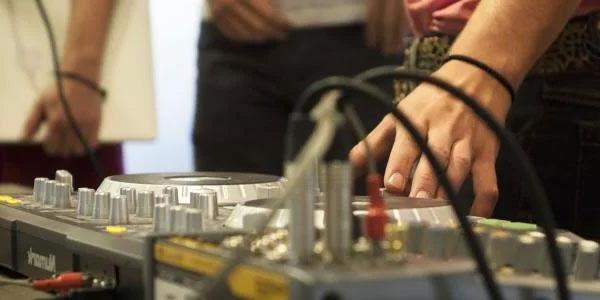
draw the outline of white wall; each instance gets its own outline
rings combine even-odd
[[[125,165],[125,173],[183,171],[193,171],[193,156],[191,138],[194,111],[196,70],[196,48],[198,37],[201,13],[202,0],[179,0],[175,1],[155,0],[150,0],[152,43],[154,59],[154,74],[157,108],[157,117],[158,123],[157,138],[150,142],[127,142],[124,147]]]

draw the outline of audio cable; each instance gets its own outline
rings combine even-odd
[[[42,0],[36,0],[35,2],[47,33],[51,50],[53,72],[61,106],[62,106],[70,126],[83,148],[91,163],[98,180],[102,180],[104,177],[104,173],[101,165],[94,151],[90,146],[74,118],[72,111],[69,104],[66,99],[62,77],[60,75],[60,70],[58,54],[54,33],[45,7]]]
[[[344,91],[351,91],[368,97],[384,107],[400,122],[411,136],[417,145],[428,160],[441,186],[447,193],[450,205],[455,213],[459,224],[464,234],[465,239],[479,271],[483,278],[490,299],[496,300],[503,299],[498,285],[493,273],[489,267],[485,258],[484,253],[473,231],[470,223],[460,206],[456,192],[452,187],[445,173],[444,169],[435,157],[432,151],[425,140],[405,114],[395,107],[393,103],[393,97],[384,92],[380,89],[372,85],[359,80],[346,77],[334,76],[317,81],[310,85],[301,95],[297,110],[304,111],[307,105],[320,96],[324,92],[333,89],[340,89]]]

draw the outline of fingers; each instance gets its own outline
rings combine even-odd
[[[267,19],[257,13],[251,2],[245,1],[240,1],[240,5],[232,5],[230,11],[233,18],[242,25],[247,33],[247,40],[256,41],[263,41],[269,38],[273,38],[273,37],[281,39],[285,36],[284,32],[271,24]]]
[[[222,4],[217,7],[212,7],[216,25],[219,29],[226,37],[236,41],[245,42],[259,42],[271,39],[284,39],[290,26],[289,21],[274,9],[270,1],[258,0],[248,0],[246,1],[231,1],[226,4]]]
[[[388,115],[367,135],[366,140],[375,159],[379,159],[389,152],[392,146],[395,133],[395,119],[390,115]],[[350,152],[349,157],[354,167],[355,174],[359,174],[363,172],[367,164],[367,155],[363,140],[361,142],[353,147]]]
[[[414,174],[410,195],[410,197],[425,198],[431,198],[435,196],[438,186],[438,180],[428,159],[422,154]],[[428,145],[436,159],[444,170],[445,170],[448,164],[452,145],[454,141],[449,131],[444,129],[431,130],[428,134]]]
[[[468,140],[459,140],[453,145],[450,156],[446,173],[451,186],[456,192],[460,189],[464,181],[470,172],[472,160],[472,154],[471,145]],[[447,192],[440,186],[437,191],[435,198],[447,199]]]
[[[412,139],[404,129],[398,128],[397,127],[395,140],[389,158],[384,178],[385,180],[385,187],[390,191],[394,193],[405,193],[409,185],[408,183],[414,163],[421,153]],[[426,132],[423,127],[419,132]]]
[[[28,117],[25,124],[23,131],[24,139],[28,140],[32,139],[39,129],[44,119],[44,107],[42,101],[38,101],[34,106],[32,111]]]
[[[495,155],[493,151],[488,151],[488,153],[481,156],[480,158],[473,162],[472,175],[473,173],[473,184],[475,196],[474,202],[471,208],[471,215],[475,216],[488,217],[492,214],[498,199],[499,194],[497,185],[497,181],[495,169]]]

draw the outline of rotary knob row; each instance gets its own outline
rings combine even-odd
[[[166,203],[158,203],[154,207],[153,231],[161,233],[171,232],[174,233],[195,233],[200,232],[204,229],[202,211],[198,209],[179,205],[170,205]]]
[[[67,183],[63,182],[59,182],[55,180],[50,180],[46,178],[36,178],[34,181],[34,188],[33,197],[34,201],[40,203],[46,207],[50,207],[62,209],[66,209],[71,207],[71,185]]]

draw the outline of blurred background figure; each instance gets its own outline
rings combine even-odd
[[[85,138],[95,151],[99,160],[107,174],[119,174],[123,172],[123,158],[120,144],[100,144],[98,139],[100,129],[103,98],[99,84],[102,72],[105,44],[110,25],[113,8],[113,0],[103,0],[99,1],[72,1],[66,39],[60,64],[60,68],[66,99]],[[43,176],[52,177],[55,169],[68,169],[75,177],[79,186],[97,186],[99,182],[89,158],[85,154],[84,149],[67,120],[63,107],[60,102],[56,84],[53,80],[40,96],[27,119],[22,134],[25,142],[18,144],[0,144],[0,182],[30,185],[35,177]],[[44,123],[47,129],[41,144],[29,143]]]
[[[288,117],[302,90],[315,80],[334,75],[353,76],[364,70],[377,66],[402,63],[404,16],[401,0],[337,0],[321,1],[299,0],[253,0],[243,1],[221,0],[207,0],[198,47],[198,66],[197,101],[194,132],[195,164],[197,170],[254,172],[282,174],[284,139]],[[365,121],[368,128],[372,128],[386,112],[364,105],[358,105],[357,110]]]

